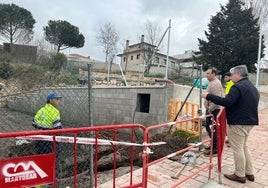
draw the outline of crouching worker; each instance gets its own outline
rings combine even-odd
[[[32,122],[32,126],[33,126],[38,130],[45,130],[60,129],[62,128],[62,124],[60,118],[60,113],[58,109],[57,109],[60,102],[60,98],[63,98],[55,93],[50,93],[47,97],[45,106],[44,106],[38,110]],[[52,153],[53,149],[53,143],[48,141],[37,141],[36,145],[38,154],[43,154]],[[60,152],[59,143],[56,143],[56,174],[58,177],[59,173],[59,154]]]

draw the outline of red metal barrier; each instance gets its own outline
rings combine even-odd
[[[137,129],[145,130],[144,126],[137,124],[125,124],[123,125],[113,125],[89,127],[49,130],[41,130],[22,132],[12,132],[0,134],[0,139],[9,138],[22,138],[33,140],[40,140],[53,141],[54,148],[52,153],[48,154],[36,155],[11,158],[0,159],[0,187],[3,188],[14,187],[15,184],[17,188],[24,187],[28,187],[49,184],[53,184],[53,187],[57,187],[56,182],[56,174],[55,170],[56,162],[56,141],[60,142],[73,143],[74,162],[73,167],[73,187],[77,188],[77,143],[90,144],[94,144],[95,153],[94,160],[94,175],[95,187],[98,187],[98,168],[98,146],[104,144],[113,145],[114,153],[114,160],[113,164],[114,168],[113,175],[113,187],[115,187],[116,169],[116,144],[130,146],[130,176],[129,185],[133,185],[132,179],[134,146],[139,146],[144,147],[144,145],[135,143],[135,136],[134,131]],[[117,141],[117,132],[122,129],[131,130],[131,135],[130,142],[123,142]],[[108,140],[98,139],[100,131],[106,131],[111,129],[113,132],[113,140]],[[85,138],[77,137],[77,133],[85,133],[88,132],[94,132],[94,138]],[[67,133],[73,136],[58,136]],[[12,170],[15,173],[11,173]]]
[[[197,120],[208,116],[201,116],[203,117],[190,118],[173,122],[152,126],[146,128],[142,125],[136,124],[112,125],[89,127],[64,129],[21,132],[4,133],[0,134],[0,139],[5,138],[26,138],[33,140],[40,140],[53,141],[54,149],[51,154],[36,155],[4,159],[0,159],[0,188],[12,187],[14,183],[17,187],[27,187],[45,184],[52,184],[56,188],[56,174],[55,170],[56,162],[55,155],[56,147],[56,142],[62,142],[73,143],[74,162],[73,179],[73,187],[77,188],[77,144],[94,144],[94,177],[95,187],[98,187],[98,146],[108,144],[113,146],[114,157],[113,170],[113,187],[116,187],[116,155],[117,144],[122,145],[130,146],[130,169],[129,184],[125,186],[129,188],[140,187],[147,188],[148,174],[149,167],[164,160],[184,152],[192,148],[197,147],[201,144],[208,142],[210,142],[211,147],[213,138],[204,140],[200,143],[193,145],[181,150],[168,155],[155,161],[149,162],[150,144],[149,132],[153,130],[160,129],[184,122]],[[222,156],[226,131],[226,120],[225,109],[221,109],[216,121],[218,156],[218,170],[221,174],[221,166]],[[142,146],[144,149],[142,155],[143,161],[142,178],[141,182],[137,182],[133,183],[133,164],[134,146]],[[208,177],[211,178],[212,162],[212,155],[211,155],[208,163],[186,177],[180,180],[173,185],[174,188],[203,171],[209,169]],[[129,143],[117,141],[117,135],[118,131],[124,129],[131,129],[131,137]],[[111,129],[113,132],[113,140],[107,140],[99,139],[99,135],[101,131],[106,131]],[[135,129],[141,129],[144,133],[144,144],[137,144],[135,138]],[[85,133],[88,132],[94,132],[94,138],[82,138],[77,136],[78,133]],[[10,170],[20,173],[15,175],[10,173]],[[67,133],[72,134],[72,136],[59,136]],[[52,168],[48,169],[48,162],[52,164]],[[21,167],[19,171],[15,171]],[[27,173],[31,175],[26,175]]]
[[[221,169],[222,162],[222,158],[225,141],[226,135],[226,109],[224,108],[222,108],[218,114],[216,119],[217,141],[218,160],[218,167],[219,183],[222,184],[222,178],[221,173],[222,167]]]
[[[160,162],[166,159],[170,158],[174,156],[182,153],[200,145],[209,142],[211,147],[209,163],[205,165],[202,166],[202,167],[191,174],[175,183],[172,187],[174,188],[183,183],[192,177],[193,177],[198,174],[207,169],[209,169],[209,173],[208,175],[209,179],[211,178],[212,162],[212,147],[213,135],[212,133],[212,138],[209,138],[195,145],[193,145],[173,153],[166,156],[157,160],[150,162],[149,161],[149,153],[144,152],[143,155],[143,168],[142,179],[142,183],[141,187],[143,188],[147,188],[148,178],[148,167],[152,165]],[[205,116],[192,118],[188,118],[183,120],[179,120],[175,122],[161,124],[159,125],[151,126],[145,129],[144,136],[144,141],[148,143],[150,142],[149,135],[149,131],[165,127],[169,127],[172,123],[178,124],[189,121],[195,121],[200,119],[201,118],[210,117],[212,118],[212,122],[214,121],[212,115],[209,115]],[[144,151],[147,151],[147,147],[145,147]],[[212,132],[213,130],[213,126],[212,126]]]

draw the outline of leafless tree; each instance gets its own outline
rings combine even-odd
[[[141,38],[140,38],[143,34],[144,38],[144,42],[148,43],[155,46],[155,48],[151,50],[153,51],[148,51],[144,49],[143,54],[142,52],[141,56],[147,66],[145,70],[146,73],[149,73],[150,67],[150,66],[155,59],[155,52],[158,52],[163,46],[161,42],[163,35],[164,34],[163,29],[159,24],[158,22],[154,21],[147,20],[143,26],[140,28],[142,28],[141,32],[143,33],[139,34],[139,41],[141,41]]]
[[[147,20],[144,26],[144,35],[147,42],[153,45],[156,45],[157,46],[161,39],[163,29],[160,26],[158,22],[148,21]]]
[[[46,64],[49,60],[50,56],[53,52],[56,53],[55,45],[53,45],[46,41],[44,35],[43,37],[39,37],[35,38],[35,40],[31,42],[32,45],[37,46],[37,63],[40,64]]]
[[[258,18],[261,31],[264,36],[264,39],[266,43],[267,46],[268,44],[268,9],[268,1],[266,0],[243,0],[244,3],[247,8],[252,8],[253,14],[255,18]]]
[[[105,54],[105,62],[108,63],[108,61],[111,61],[115,55],[117,51],[117,43],[119,40],[119,34],[116,30],[112,23],[106,23],[105,25],[100,27],[100,32],[96,39],[97,39],[98,46],[99,45],[103,47],[103,51]]]
[[[268,1],[264,0],[243,0],[243,1],[248,8],[252,7],[254,16],[259,17],[257,18],[267,19],[268,17]]]

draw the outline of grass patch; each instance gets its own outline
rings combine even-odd
[[[199,141],[199,136],[198,136],[194,134],[190,134],[192,133],[182,130],[177,130],[173,132],[172,135],[172,136],[176,137],[185,138],[188,142],[189,144],[189,142],[194,143]]]

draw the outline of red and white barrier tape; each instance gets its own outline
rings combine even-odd
[[[98,145],[115,145],[134,146],[153,146],[166,144],[166,142],[160,142],[144,143],[140,144],[136,143],[125,142],[108,140],[104,139],[87,138],[83,137],[76,137],[76,143],[81,144],[96,144],[96,141]],[[32,140],[49,141],[53,141],[53,136],[49,135],[34,135],[30,136],[16,137],[18,139]],[[55,138],[56,142],[73,143],[74,143],[74,137],[64,136],[55,136]]]

